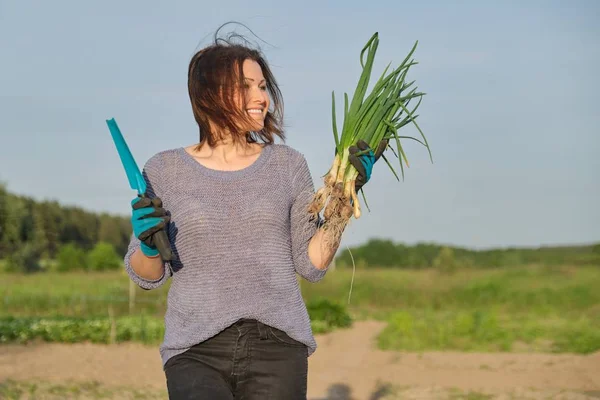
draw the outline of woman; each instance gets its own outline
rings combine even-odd
[[[149,198],[134,199],[132,203],[133,235],[125,259],[126,270],[133,281],[146,290],[158,288],[172,278],[165,318],[165,337],[160,349],[170,399],[305,399],[307,388],[307,359],[316,349],[309,318],[295,274],[315,283],[324,277],[339,243],[332,248],[323,245],[325,233],[319,221],[309,215],[307,208],[315,191],[305,157],[287,145],[274,143],[275,135],[283,140],[281,94],[266,61],[258,51],[220,40],[194,55],[189,65],[188,86],[193,113],[200,130],[200,142],[191,146],[161,151],[146,162],[144,172]],[[166,230],[176,261],[162,261],[154,243],[154,234]],[[376,158],[372,151],[367,155],[354,158],[354,163],[360,171],[363,184],[367,181]]]

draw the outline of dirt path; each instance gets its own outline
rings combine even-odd
[[[449,390],[454,388],[462,391],[493,394],[498,398],[510,395],[514,398],[550,398],[581,399],[600,398],[600,352],[590,356],[531,354],[487,354],[448,352],[442,353],[428,352],[423,354],[379,351],[375,349],[374,340],[384,325],[374,321],[355,322],[353,328],[316,336],[320,348],[309,360],[309,399],[367,399],[396,398],[386,385],[393,385],[399,398],[450,398]],[[113,386],[143,387],[149,385],[157,389],[164,389],[165,385],[157,348],[131,344],[109,346],[86,344],[37,344],[28,346],[6,345],[0,346],[0,382],[6,379],[23,380],[41,380],[54,382],[77,381],[87,382],[94,381]]]

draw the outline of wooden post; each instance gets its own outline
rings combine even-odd
[[[115,344],[116,342],[116,324],[113,307],[111,303],[108,308],[109,318],[111,327],[110,332],[110,341],[109,339],[110,344]]]
[[[135,289],[135,284],[130,278],[129,280],[129,314],[132,314],[134,309],[136,292]]]

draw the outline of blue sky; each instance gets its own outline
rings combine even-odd
[[[513,1],[493,2],[471,1],[360,1],[247,2],[158,1],[0,1],[0,117],[0,180],[13,192],[94,210],[129,215],[132,195],[104,120],[115,117],[140,165],[157,151],[192,144],[198,138],[186,91],[187,66],[192,53],[209,42],[217,26],[232,19],[243,22],[268,44],[260,42],[284,93],[288,144],[305,154],[318,187],[332,160],[331,91],[353,93],[360,73],[359,52],[375,30],[381,35],[373,76],[378,76],[389,61],[399,64],[416,40],[420,41],[415,56],[419,64],[408,74],[426,94],[419,110],[421,126],[430,142],[435,163],[431,164],[425,148],[406,142],[406,149],[411,165],[404,182],[397,182],[385,164],[377,163],[372,180],[365,189],[371,209],[347,229],[343,245],[356,245],[376,236],[406,243],[437,242],[477,248],[597,242],[600,238],[600,113],[596,111],[599,90],[600,26],[594,18],[600,11],[600,3],[593,1]],[[419,134],[413,127],[406,127],[405,135]],[[325,140],[329,146],[316,146],[316,140]]]

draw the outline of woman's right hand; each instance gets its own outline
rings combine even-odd
[[[158,197],[153,198],[143,197],[137,197],[131,201],[132,211],[131,222],[134,234],[141,242],[141,250],[143,254],[149,257],[157,257],[159,253],[154,242],[154,234],[159,231],[165,229],[166,225],[170,221],[170,217],[162,206],[162,200]]]

